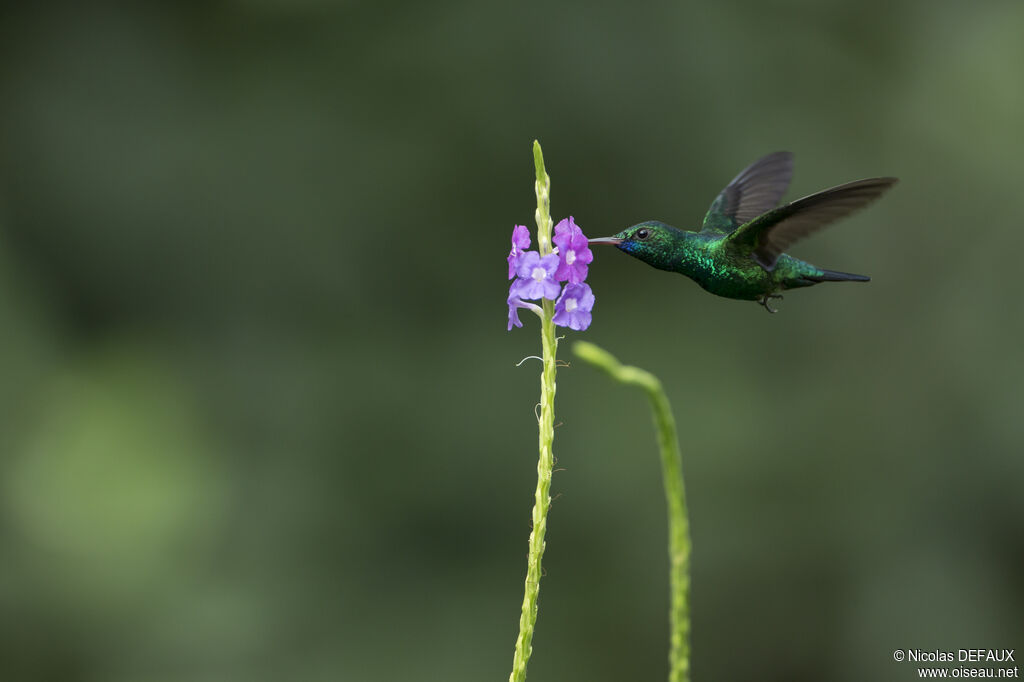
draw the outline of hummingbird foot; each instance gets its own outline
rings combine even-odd
[[[784,297],[780,294],[765,294],[759,300],[758,298],[758,303],[763,306],[770,313],[775,313],[779,311],[775,308],[772,308],[768,302],[772,299],[777,299],[782,300]]]

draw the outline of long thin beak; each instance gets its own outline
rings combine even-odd
[[[606,237],[604,238],[597,238],[588,240],[588,244],[599,244],[618,245],[622,243],[623,239],[614,237]]]

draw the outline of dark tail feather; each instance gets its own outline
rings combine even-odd
[[[805,276],[805,278],[814,282],[837,281],[850,281],[865,282],[870,281],[870,277],[862,275],[826,270],[821,270],[821,274],[814,276]]]

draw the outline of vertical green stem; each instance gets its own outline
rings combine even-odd
[[[670,673],[669,682],[687,682],[689,678],[689,610],[688,605],[690,540],[680,453],[676,427],[670,404],[658,381],[652,376],[654,382],[648,393],[657,430],[663,470],[663,479],[668,511],[671,606],[670,619],[671,624]]]
[[[611,354],[593,344],[581,341],[574,344],[573,350],[578,357],[604,371],[617,381],[644,389],[652,408],[662,462],[664,486],[668,511],[671,608],[670,606],[670,682],[689,682],[689,611],[688,607],[690,543],[688,519],[677,432],[670,405],[659,380],[653,375],[639,368],[623,365]]]
[[[547,517],[550,504],[550,488],[553,466],[554,408],[557,342],[553,320],[554,302],[544,299],[542,306],[543,312],[541,330],[543,358],[539,427],[539,456],[537,468],[538,476],[532,518],[532,529],[529,538],[528,563],[520,622],[520,631],[516,643],[510,682],[523,682],[526,678],[527,665],[532,652],[532,639],[537,616],[542,557],[544,552]],[[549,208],[550,179],[545,170],[541,148],[536,140],[533,147],[536,171],[537,209],[536,213],[538,248],[542,256],[551,252],[552,223]]]

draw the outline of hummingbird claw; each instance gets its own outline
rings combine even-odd
[[[782,300],[784,297],[780,294],[764,294],[758,301],[768,312],[773,314],[778,312],[778,309],[772,308],[768,302],[772,299],[777,299]]]

